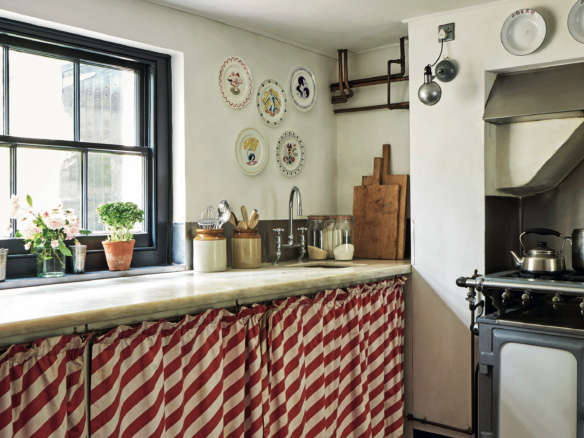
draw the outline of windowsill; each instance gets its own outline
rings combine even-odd
[[[126,277],[131,277],[144,275],[175,272],[179,272],[187,270],[186,265],[166,265],[162,266],[155,266],[132,268],[127,271],[93,271],[80,274],[67,274],[63,277],[57,278],[44,278],[32,277],[8,279],[0,283],[0,290],[39,286],[45,286],[57,284],[71,283],[80,282],[103,279],[108,279]]]

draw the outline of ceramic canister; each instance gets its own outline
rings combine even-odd
[[[235,232],[231,240],[232,246],[232,267],[236,269],[246,269],[257,268],[261,266],[261,237],[257,232],[253,231],[251,232]]]
[[[226,239],[222,229],[217,230],[207,229],[196,229],[196,236],[193,241],[193,266],[194,272],[216,272],[225,271],[227,267],[227,260]]]

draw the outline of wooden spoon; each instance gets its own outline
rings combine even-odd
[[[254,230],[257,226],[259,221],[259,213],[257,209],[254,209],[251,214],[249,218],[249,221],[248,226],[250,230]]]
[[[244,222],[245,228],[243,229],[248,229],[249,227],[249,221],[247,211],[245,206],[241,206],[242,220],[243,224]]]
[[[232,211],[230,217],[229,222],[235,227],[236,227],[238,222],[236,217],[234,213]]]

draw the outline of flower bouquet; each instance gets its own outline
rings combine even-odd
[[[77,234],[90,234],[85,230],[81,230],[79,218],[74,213],[73,209],[64,209],[61,203],[51,210],[41,211],[34,210],[31,196],[26,196],[27,205],[23,206],[19,197],[13,194],[10,201],[11,217],[17,220],[17,229],[15,236],[24,239],[24,248],[37,256],[37,276],[46,278],[63,277],[65,272],[65,261],[67,256],[71,256],[71,252],[64,241],[73,240]]]

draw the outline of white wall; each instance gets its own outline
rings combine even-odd
[[[302,189],[305,211],[334,212],[336,207],[335,176],[336,129],[329,101],[328,85],[336,63],[333,59],[192,15],[139,0],[29,0],[20,2],[0,0],[1,15],[10,18],[31,20],[12,14],[16,13],[52,22],[53,27],[73,26],[70,30],[134,45],[162,50],[173,55],[173,148],[175,204],[174,221],[197,220],[204,206],[226,199],[234,206],[245,204],[250,208],[257,208],[264,219],[287,217],[287,194],[294,183]],[[311,112],[301,113],[290,105],[288,117],[280,127],[274,129],[262,124],[253,101],[242,111],[233,111],[223,101],[217,86],[218,71],[225,58],[233,55],[242,57],[250,67],[256,84],[271,77],[287,85],[290,70],[297,65],[307,66],[315,73],[319,88],[319,99]],[[256,177],[245,176],[237,168],[233,158],[235,141],[239,132],[246,127],[258,128],[270,146],[270,160],[264,172]],[[280,175],[273,160],[275,143],[285,129],[294,129],[303,139],[306,146],[306,162],[304,174],[290,180]]]
[[[373,174],[373,157],[382,155],[382,145],[388,143],[392,145],[391,170],[393,174],[409,174],[409,112],[405,110],[383,110],[336,114],[338,172],[337,195],[337,209],[340,214],[352,214],[353,186],[361,185],[361,176]],[[349,79],[356,79],[387,74],[387,60],[398,59],[400,55],[399,44],[359,53],[349,53]],[[386,85],[354,88],[355,95],[347,104],[335,105],[335,108],[354,107],[387,103]],[[408,101],[407,82],[392,83],[392,102]],[[397,65],[392,67],[392,73],[397,73]]]
[[[482,120],[487,90],[487,71],[504,70],[575,61],[584,56],[584,46],[571,38],[565,24],[569,10],[575,0],[541,0],[535,3],[527,0],[508,0],[409,21],[410,61],[410,95],[414,95],[423,78],[423,67],[438,55],[437,25],[454,21],[456,25],[456,41],[447,44],[444,52],[459,63],[460,74],[452,83],[442,84],[443,98],[435,107],[427,107],[412,98],[410,111],[411,161],[411,211],[413,227],[414,270],[410,311],[416,316],[412,327],[414,343],[413,402],[411,408],[416,416],[468,428],[470,420],[469,340],[467,326],[469,313],[464,290],[455,287],[455,279],[461,275],[470,275],[476,267],[481,273],[484,268],[485,125]],[[529,56],[517,57],[508,54],[500,44],[499,33],[504,19],[516,9],[533,6],[543,12],[548,24],[549,33],[541,50]]]

